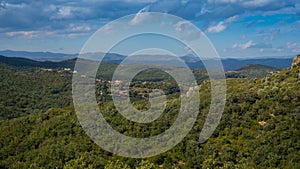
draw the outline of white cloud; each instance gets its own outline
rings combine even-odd
[[[191,54],[195,56],[197,55],[194,53],[194,52],[190,47],[186,46],[185,45],[184,50],[185,50],[187,54]]]
[[[130,22],[129,25],[136,25],[144,21],[147,16],[147,14],[141,14],[149,11],[149,6],[147,6],[142,9],[140,10],[139,11],[135,16]]]
[[[286,45],[287,50],[288,49],[292,49],[298,46],[298,44],[297,43],[287,42]]]
[[[11,32],[6,32],[5,34],[9,37],[22,37],[30,39],[36,37],[37,37],[40,32],[41,31],[15,31]]]
[[[226,26],[224,22],[219,22],[217,25],[211,26],[207,29],[207,32],[210,33],[218,33],[224,31],[226,28],[227,30],[227,24]]]
[[[265,50],[261,48],[261,49],[259,50],[262,54]]]
[[[252,8],[263,7],[268,5],[272,3],[277,3],[279,2],[275,0],[208,0],[208,3],[217,4],[233,4],[238,5],[242,7],[248,8]]]
[[[300,43],[291,42],[287,42],[285,46],[285,50],[286,49],[295,53],[300,53]]]
[[[200,13],[199,11],[196,15],[196,17],[198,17],[207,13],[211,12],[211,11],[207,9],[207,5],[205,3],[201,8]]]
[[[245,1],[241,4],[245,7],[262,7],[267,5],[272,2],[274,1],[272,0],[252,0],[250,1]]]
[[[89,32],[91,29],[91,27],[86,25],[78,25],[70,24],[70,29],[68,29],[72,32]]]
[[[266,41],[272,41],[273,40],[280,34],[281,30],[279,29],[272,29],[274,30],[264,31],[266,32],[261,32],[261,35],[265,36],[263,39]]]
[[[80,25],[70,24],[69,26],[62,30],[49,30],[29,31],[14,31],[6,32],[5,35],[10,38],[14,38],[33,39],[43,39],[51,37],[68,38],[73,38],[85,36],[89,35],[91,33],[92,29],[90,26],[86,25]]]
[[[231,16],[233,17],[229,17],[229,18],[225,20],[226,21],[224,22],[229,24],[237,20],[238,17],[236,16]]]
[[[247,49],[256,45],[252,40],[249,40],[247,43],[243,44],[235,44],[231,47],[235,49],[237,48],[242,49],[244,50]]]
[[[181,0],[181,3],[184,5],[190,1],[188,0]]]
[[[193,40],[198,38],[203,35],[203,32],[198,31],[193,28],[192,25],[189,21],[178,21],[178,22],[174,24],[175,29],[180,38],[186,40]]]
[[[227,29],[228,25],[235,21],[236,21],[237,17],[238,16],[233,16],[229,18],[224,21],[222,21],[215,25],[212,25],[207,28],[207,32],[210,33],[218,33],[223,31]]]
[[[6,8],[20,8],[18,9],[26,7],[26,4],[25,3],[15,4],[3,2],[1,2],[1,6],[5,7]]]
[[[241,1],[239,0],[208,0],[208,3],[223,4],[221,3],[235,3]]]
[[[67,6],[66,7],[62,7],[58,10],[57,17],[60,18],[67,18],[71,16],[72,14],[72,8]]]
[[[181,21],[177,22],[175,25],[174,23],[175,29],[177,32],[182,32],[189,23],[188,21]]]
[[[272,45],[273,44],[267,43],[262,42],[256,43],[251,40],[249,40],[249,41],[243,44],[237,44],[237,43],[233,45],[232,46],[233,49],[239,49],[243,50],[251,48],[254,48],[259,49],[260,52],[262,52],[268,49],[272,49],[273,48]]]
[[[242,43],[237,41],[230,44],[238,43],[234,47],[241,49],[251,48],[264,49],[266,53],[272,49],[261,46],[259,42],[272,43],[285,51],[299,51],[299,47],[293,43],[286,44],[286,39],[292,42],[293,37],[297,36],[300,28],[300,21],[297,21],[297,17],[300,12],[300,3],[295,0],[287,0],[283,1],[273,0],[209,0],[202,1],[198,0],[123,0],[66,0],[40,1],[18,0],[0,0],[0,32],[4,35],[3,38],[11,38],[16,37],[16,41],[20,38],[33,38],[42,39],[46,37],[54,38],[58,37],[63,38],[81,36],[91,32],[99,26],[123,16],[138,12],[138,13],[130,23],[135,24],[142,23],[145,16],[145,12],[164,12],[176,15],[197,24],[198,27],[209,33],[218,33],[228,30],[238,18],[233,16],[238,16],[239,23],[235,24],[246,28],[247,37],[241,36]],[[189,39],[201,36],[191,31],[182,23],[178,23],[175,28],[179,32],[186,36],[182,38]],[[266,23],[256,24],[260,21],[251,23],[251,17],[259,19],[263,18]],[[237,38],[241,33],[236,30],[232,30],[232,34]],[[106,32],[115,33],[107,27],[105,27]],[[280,41],[275,37],[283,37],[288,36]],[[277,24],[281,21],[285,21],[285,25]],[[248,42],[250,35],[254,42]],[[225,44],[224,46],[231,48],[231,45]],[[257,35],[262,29],[264,32]],[[252,23],[253,27],[247,28]],[[274,21],[274,26],[272,27],[272,21]]]

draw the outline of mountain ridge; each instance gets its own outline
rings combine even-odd
[[[257,64],[274,67],[279,68],[289,68],[293,60],[293,58],[285,58],[281,59],[277,58],[255,59],[233,59],[227,58],[229,59],[222,59],[223,66],[225,71],[232,71],[240,68],[245,65],[250,64]],[[6,60],[11,60],[8,58],[10,58],[23,61],[23,63],[28,62],[32,64],[41,65],[47,67],[47,63],[50,67],[60,66],[58,65],[63,66],[63,63],[70,62],[75,62],[76,59],[74,55],[74,58],[73,56],[65,60],[55,61],[46,61],[36,60],[24,57],[15,57],[2,55],[1,60],[2,62]],[[185,56],[180,58],[191,68],[199,69],[201,69],[205,68],[204,63],[197,58],[196,58]],[[111,53],[113,54],[107,54],[107,56],[103,58],[104,63],[105,62],[110,62],[120,64],[125,57],[125,56],[117,54]],[[176,66],[176,62],[171,60],[168,62],[163,62],[169,65],[171,65]],[[153,64],[157,63],[155,61],[152,63],[147,61],[147,64]],[[75,63],[74,63],[67,65],[70,66],[75,65]],[[24,58],[22,59],[18,59],[16,58]],[[157,62],[160,63],[159,59]],[[137,62],[142,62],[141,60]],[[12,63],[10,64],[13,64],[13,60]],[[1,51],[0,54],[1,56]],[[2,57],[7,57],[5,58]]]

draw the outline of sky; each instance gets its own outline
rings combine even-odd
[[[53,0],[49,1],[39,0],[0,0],[0,50],[35,51],[44,51],[64,53],[78,53],[88,39],[93,33],[106,24],[121,17],[131,14],[136,14],[140,12],[159,12],[171,14],[187,20],[191,22],[204,32],[214,45],[220,56],[226,58],[292,57],[300,53],[300,2],[297,0],[189,0]]]

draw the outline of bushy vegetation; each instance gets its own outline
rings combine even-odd
[[[226,73],[226,77],[231,78],[260,78],[265,77],[272,74],[277,73],[281,70],[280,69],[273,67],[256,64],[247,64],[238,69],[234,71],[227,71]]]
[[[33,113],[37,113],[48,110],[49,108],[56,107],[64,107],[71,104],[71,76],[67,73],[64,72],[60,73],[44,70],[40,68],[22,68],[10,67],[0,64],[0,96],[0,119],[7,118],[12,118],[22,116],[26,114]]]
[[[3,118],[0,122],[0,168],[104,168],[108,169],[129,168],[145,169],[152,168],[257,168],[300,168],[300,66],[292,69],[286,69],[274,75],[259,79],[227,79],[227,103],[220,123],[213,135],[203,145],[197,141],[210,105],[210,81],[204,81],[200,86],[200,112],[193,128],[184,140],[172,149],[160,155],[144,159],[134,159],[117,156],[103,150],[96,145],[84,132],[77,119],[69,97],[70,87],[68,83],[72,74],[32,70],[26,70],[17,71],[13,68],[4,66],[1,70],[1,88],[1,92],[5,92],[3,88],[7,89],[6,93],[1,94],[1,107],[0,111],[2,117],[16,117],[10,115],[24,111],[31,114],[21,117],[9,119]],[[170,127],[176,118],[180,105],[176,92],[168,97],[169,102],[163,115],[153,123],[147,124],[139,124],[128,121],[116,111],[112,102],[109,98],[99,106],[108,122],[117,130],[123,134],[138,137],[144,137],[161,133]],[[136,106],[147,107],[147,100],[140,100],[135,102]],[[143,83],[136,81],[132,87],[141,90]],[[25,104],[19,102],[25,99],[28,103],[26,107],[21,107]],[[102,82],[98,89],[108,88]],[[155,85],[163,87],[163,83],[159,82]],[[15,98],[14,102],[9,101],[8,98]],[[31,113],[36,111],[40,113]]]

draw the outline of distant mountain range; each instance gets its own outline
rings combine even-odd
[[[9,57],[1,56],[0,54],[0,64],[2,63],[10,66],[28,68],[35,68],[37,67],[42,68],[59,69],[64,68],[68,68],[73,69],[75,65],[76,59],[76,58],[71,59],[58,62],[46,61],[37,61],[25,58],[13,57]],[[247,77],[252,78],[257,78],[264,77],[272,72],[277,72],[281,69],[274,67],[257,64],[246,64],[233,71],[231,70],[226,70],[226,77],[229,78],[243,78]],[[113,74],[118,65],[117,63],[109,62],[103,62],[106,64],[102,64],[101,68],[101,72],[105,72],[105,77],[109,79]],[[132,66],[143,66],[143,64],[132,64]],[[232,64],[239,64],[236,62],[232,62]],[[236,65],[232,65],[232,67],[237,67]],[[90,59],[85,61],[90,62]],[[199,64],[203,65],[201,62]],[[205,68],[201,68],[199,69],[203,69]],[[231,65],[226,65],[229,66]]]
[[[0,55],[6,56],[9,57],[20,57],[34,60],[39,61],[59,61],[71,59],[77,57],[77,54],[69,54],[61,53],[43,52],[35,52],[21,51],[3,50],[5,51],[0,51]]]
[[[0,54],[0,63],[3,63],[11,66],[20,67],[35,67],[52,68],[65,68],[63,67],[73,68],[75,64],[76,60],[75,58],[71,59],[57,62],[49,61],[38,61],[30,59],[18,57],[11,57],[1,56]]]
[[[268,58],[264,59],[222,59],[223,67],[224,65],[224,70],[228,71],[229,70],[234,70],[238,69],[243,66],[250,64],[256,64],[274,67],[277,68],[285,68],[290,67],[290,66],[292,62],[293,58],[285,58],[281,59],[277,58]],[[202,62],[200,61],[196,61],[198,62],[188,63],[187,64],[192,68],[204,68],[204,66]]]
[[[38,52],[16,51],[6,50],[4,51],[0,51],[0,55],[10,57],[15,57],[18,62],[34,64],[35,65],[42,65],[46,67],[61,66],[67,63],[69,67],[72,67],[72,63],[74,66],[75,58],[79,55],[77,54],[51,53],[52,52]],[[293,58],[285,57],[283,58],[279,58],[247,59],[234,59],[230,58],[222,59],[223,67],[224,65],[224,70],[229,71],[236,70],[246,65],[252,64],[256,64],[274,67],[277,68],[286,68],[290,66],[292,62]],[[161,57],[154,55],[145,55],[139,60],[134,60],[129,63],[137,63],[158,64],[165,63],[174,66],[178,66],[176,60],[177,59],[173,59],[166,60],[166,57]],[[190,68],[206,68],[202,62],[199,58],[189,55],[186,56],[180,57]],[[127,56],[111,53],[107,53],[102,61],[115,63],[120,64]],[[92,54],[86,54],[92,56],[104,55],[104,53],[96,53]],[[31,60],[25,60],[29,58]],[[57,62],[59,63],[52,63]],[[155,57],[155,59],[152,58]]]

